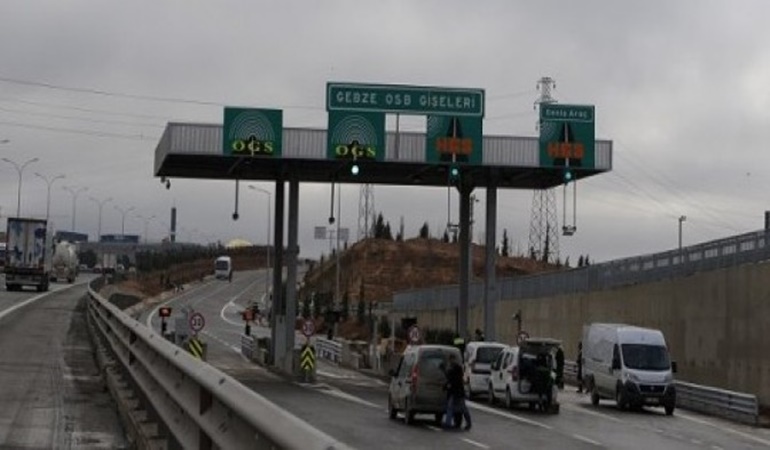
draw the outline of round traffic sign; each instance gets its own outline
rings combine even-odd
[[[190,316],[189,321],[189,325],[192,330],[197,333],[204,328],[205,324],[205,319],[203,315],[199,312],[195,312]]]
[[[520,345],[527,339],[530,337],[528,333],[527,332],[522,330],[517,335],[517,344]]]
[[[421,338],[421,332],[418,326],[416,325],[412,325],[408,330],[408,334],[409,342],[413,344],[420,342]]]
[[[303,335],[309,338],[315,334],[315,325],[313,321],[309,319],[308,319],[303,322],[302,327],[302,331]]]

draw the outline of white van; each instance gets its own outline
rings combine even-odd
[[[221,256],[216,259],[215,264],[215,277],[218,279],[226,279],[230,281],[232,280],[232,264],[231,257],[227,256]]]
[[[464,374],[465,392],[466,398],[471,399],[476,395],[481,394],[486,394],[488,390],[489,377],[491,372],[490,367],[500,353],[507,345],[496,342],[473,341],[466,344],[464,355]]]
[[[561,345],[561,341],[549,338],[529,338],[521,342],[520,346],[512,346],[504,349],[492,364],[488,387],[488,397],[490,404],[495,404],[498,399],[503,399],[506,408],[511,408],[516,404],[527,404],[531,410],[538,407],[543,412],[559,413],[558,388],[555,383],[555,351]]]
[[[676,393],[673,376],[676,371],[676,364],[670,361],[669,354],[663,334],[658,330],[619,324],[594,323],[583,328],[583,362],[582,371],[584,383],[591,396],[591,402],[595,405],[599,404],[600,399],[614,399],[621,410],[629,407],[637,409],[646,405],[663,406],[667,415],[672,415],[675,409]]]

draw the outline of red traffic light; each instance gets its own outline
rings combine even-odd
[[[172,308],[168,307],[163,307],[159,308],[159,316],[162,317],[169,317],[171,316]]]
[[[255,320],[254,319],[254,313],[252,309],[247,309],[242,312],[242,316],[243,320],[247,322]]]

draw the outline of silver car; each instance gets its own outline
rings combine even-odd
[[[391,380],[389,390],[389,415],[391,419],[395,419],[399,411],[403,412],[406,424],[413,424],[416,414],[432,414],[436,423],[440,425],[447,405],[447,394],[444,388],[446,384],[445,370],[449,362],[449,355],[454,354],[458,362],[462,361],[460,350],[452,346],[436,345],[419,345],[407,347],[402,356],[396,369],[390,370]]]

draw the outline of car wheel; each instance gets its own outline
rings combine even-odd
[[[666,415],[669,416],[673,415],[675,408],[676,407],[672,404],[673,405],[666,405],[664,406]]]
[[[624,394],[623,389],[620,385],[616,389],[616,402],[618,407],[621,411],[626,409],[626,399]]]
[[[388,404],[389,414],[389,418],[392,420],[396,419],[397,415],[397,411],[395,407],[392,402],[392,400],[389,396]]]
[[[598,406],[600,401],[600,397],[599,396],[597,387],[594,385],[592,385],[591,390],[591,402],[594,406]]]
[[[493,386],[490,382],[488,390],[488,401],[490,405],[494,405],[495,403],[495,398]]]
[[[513,401],[509,386],[506,388],[505,405],[506,409],[511,409],[513,406]]]
[[[442,423],[443,415],[443,413],[435,413],[434,419],[435,423],[436,426],[441,427]]]

